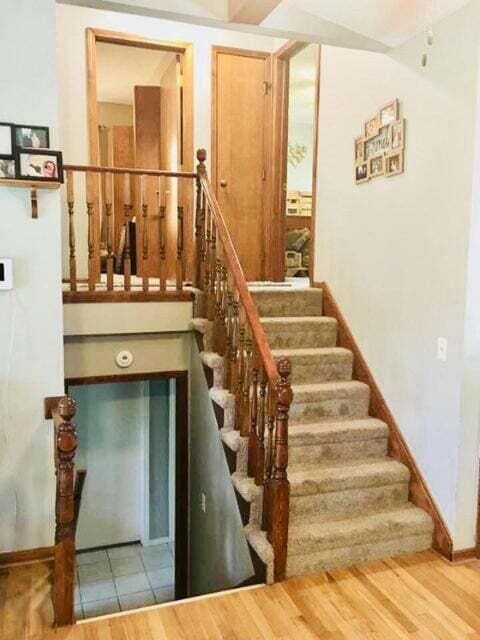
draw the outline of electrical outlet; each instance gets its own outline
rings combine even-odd
[[[448,343],[447,339],[443,337],[439,337],[437,341],[437,358],[439,361],[446,362],[447,360]]]
[[[201,508],[203,513],[206,513],[206,494],[203,492],[202,491],[201,498]]]

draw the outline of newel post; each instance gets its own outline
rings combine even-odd
[[[78,442],[76,428],[72,420],[76,411],[75,401],[68,397],[63,397],[58,404],[58,412],[62,420],[55,429],[55,456],[57,481],[56,502],[56,523],[55,538],[53,596],[55,623],[58,626],[73,624],[74,618],[75,543],[75,519],[74,496],[75,473],[74,460]]]
[[[198,149],[196,155],[198,162],[196,170],[197,171],[196,186],[196,202],[195,225],[194,268],[194,286],[198,288],[202,287],[202,252],[203,244],[205,240],[204,235],[205,213],[204,198],[201,185],[200,176],[206,176],[206,168],[205,163],[207,155],[205,149]]]
[[[280,581],[285,579],[288,542],[289,506],[290,487],[287,475],[288,457],[288,429],[289,411],[293,396],[289,377],[291,373],[291,362],[287,359],[281,359],[278,363],[279,380],[276,385],[276,402],[275,433],[273,467],[268,489],[270,517],[267,535],[274,551],[274,581]]]

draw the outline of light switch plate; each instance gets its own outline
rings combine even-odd
[[[13,262],[11,258],[0,258],[0,290],[9,290],[13,289]]]

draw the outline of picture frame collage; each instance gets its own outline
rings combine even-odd
[[[26,180],[34,182],[63,182],[63,164],[61,151],[50,150],[50,136],[48,127],[33,125],[20,125],[12,123],[0,122],[0,180]]]
[[[395,99],[385,105],[372,117],[364,122],[363,134],[354,140],[355,178],[356,184],[360,184],[380,176],[391,177],[403,173],[404,169],[405,131],[406,127],[404,118],[400,118],[400,107],[399,100]]]

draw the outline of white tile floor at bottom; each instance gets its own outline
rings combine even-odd
[[[155,603],[155,598],[153,593],[150,589],[149,591],[147,591],[136,593],[121,595],[119,596],[120,606],[122,611],[154,605]]]
[[[106,615],[111,613],[115,613],[120,611],[119,603],[117,598],[108,598],[110,599],[99,600],[83,604],[84,614],[85,618]]]

